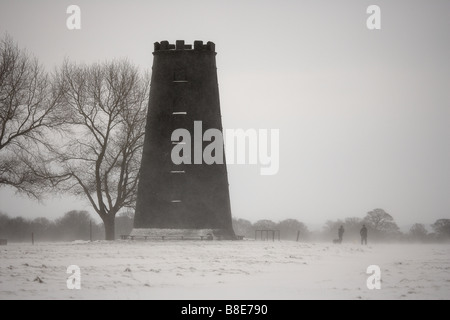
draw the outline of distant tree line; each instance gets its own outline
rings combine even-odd
[[[276,222],[269,220],[260,220],[254,223],[244,219],[233,219],[233,226],[235,233],[249,239],[254,239],[256,230],[280,230],[281,239],[296,241],[299,234],[299,241],[331,241],[337,238],[338,230],[342,225],[345,229],[344,242],[351,243],[359,243],[360,239],[360,231],[363,225],[367,227],[369,234],[369,241],[376,242],[392,241],[417,242],[427,243],[428,242],[441,242],[450,240],[450,219],[440,219],[430,226],[433,232],[429,232],[424,224],[417,223],[413,225],[407,233],[401,232],[393,217],[382,209],[376,209],[369,212],[364,218],[354,217],[346,218],[342,220],[327,221],[321,231],[310,232],[305,224],[295,219],[288,219],[280,222]]]
[[[0,239],[6,239],[11,242],[31,242],[31,236],[33,233],[35,242],[56,242],[61,241],[90,240],[91,232],[91,223],[92,225],[92,241],[105,239],[105,233],[103,223],[97,223],[87,211],[79,211],[73,210],[65,214],[60,218],[53,220],[45,218],[26,219],[21,217],[11,217],[0,212]],[[123,234],[127,235],[131,232],[133,224],[133,217],[128,213],[122,213],[116,217],[116,238]]]
[[[233,226],[235,233],[248,239],[254,239],[256,230],[280,230],[281,240],[289,241],[299,241],[303,242],[312,241],[330,241],[336,238],[339,227],[343,225],[345,229],[344,242],[349,243],[359,243],[361,226],[365,224],[369,231],[369,238],[370,242],[390,241],[419,242],[425,243],[450,241],[450,219],[440,219],[430,226],[433,232],[428,232],[424,224],[415,223],[407,233],[402,233],[399,229],[392,216],[381,209],[377,209],[368,213],[365,218],[348,218],[341,220],[327,221],[321,231],[310,231],[304,223],[294,219],[288,219],[278,222],[267,220],[260,220],[254,223],[244,219],[233,218]],[[0,212],[0,239],[7,239],[11,242],[31,242],[31,234],[33,233],[36,242],[90,240],[90,227],[92,223],[92,237],[93,241],[105,239],[105,233],[104,225],[95,221],[87,211],[73,210],[54,220],[43,218],[27,219],[20,217],[12,217]],[[119,214],[115,219],[115,235],[116,239],[122,235],[128,235],[132,231],[134,216],[133,211],[129,210]],[[259,240],[261,235],[257,234]]]
[[[280,235],[282,240],[296,240],[299,230],[300,232],[300,238],[303,242],[309,238],[310,232],[305,224],[297,220],[293,219],[288,219],[277,223],[270,220],[260,220],[255,223],[249,221],[244,219],[237,219],[233,218],[233,228],[237,236],[238,235],[243,236],[248,239],[255,239],[255,232],[258,230],[280,230]]]
[[[135,206],[138,179],[145,131],[146,111],[150,86],[150,77],[148,73],[141,73],[138,68],[126,60],[89,64],[79,64],[66,60],[51,73],[47,72],[35,57],[17,45],[11,37],[5,35],[0,41],[0,188],[9,187],[32,198],[39,199],[48,194],[56,193],[74,195],[88,202],[103,223],[93,225],[95,237],[113,240],[120,234],[128,234],[131,230],[132,216],[118,214]],[[346,230],[344,237],[347,241],[357,241],[362,223],[368,227],[370,241],[405,240],[426,242],[450,239],[450,219],[441,219],[431,225],[433,232],[429,233],[424,225],[416,223],[406,235],[400,231],[392,216],[380,208],[369,212],[365,218],[347,218],[343,220],[328,221],[321,232],[310,232],[304,223],[293,219],[277,222],[261,220],[254,223],[241,219],[235,219],[233,223],[236,233],[252,239],[256,230],[279,229],[283,240],[296,240],[299,234],[302,240],[329,240],[335,238],[339,227],[343,225]],[[37,239],[50,240],[88,240],[90,218],[87,212],[73,211],[54,221],[43,218],[31,220],[0,215],[0,236],[15,241],[26,241],[33,231]]]

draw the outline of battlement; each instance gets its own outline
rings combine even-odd
[[[177,40],[175,44],[170,44],[169,41],[165,41],[157,42],[154,43],[154,50],[155,52],[162,51],[169,51],[173,50],[180,51],[185,50],[204,51],[215,52],[215,44],[212,42],[207,42],[207,44],[204,44],[203,41],[194,41],[194,45],[189,44],[189,45],[185,44],[185,40]]]

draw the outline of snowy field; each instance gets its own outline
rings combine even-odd
[[[306,244],[291,242],[257,242],[251,241],[229,242],[138,242],[117,241],[110,243],[102,242],[88,243],[80,242],[60,244],[11,244],[0,248],[0,299],[250,299],[450,299],[450,245],[374,245],[364,248],[355,244],[334,245],[330,244]],[[368,276],[365,271],[369,265],[378,265],[382,269],[382,290],[369,290],[366,284]],[[67,290],[68,265],[78,265],[81,269],[81,290]]]

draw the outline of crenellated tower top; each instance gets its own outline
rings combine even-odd
[[[175,44],[170,44],[169,41],[165,41],[157,42],[154,43],[154,50],[155,52],[162,51],[172,51],[170,50],[179,51],[185,50],[204,51],[215,52],[215,44],[212,42],[207,42],[205,45],[203,41],[194,41],[194,45],[190,44],[185,44],[185,40],[177,40]]]

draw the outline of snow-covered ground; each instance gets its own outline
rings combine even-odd
[[[34,246],[23,244],[11,244],[0,248],[0,299],[250,299],[450,299],[450,245],[415,245],[411,244],[375,245],[364,247],[354,244],[335,245],[329,244],[306,244],[291,242],[256,242],[252,241],[230,242],[136,242],[118,241],[113,243],[102,242],[88,243],[82,242],[59,244],[38,244]],[[381,269],[382,285],[381,290],[368,290],[366,283],[369,276],[366,272],[368,265],[378,265]],[[81,269],[81,290],[67,290],[67,267],[71,265],[78,265]]]

